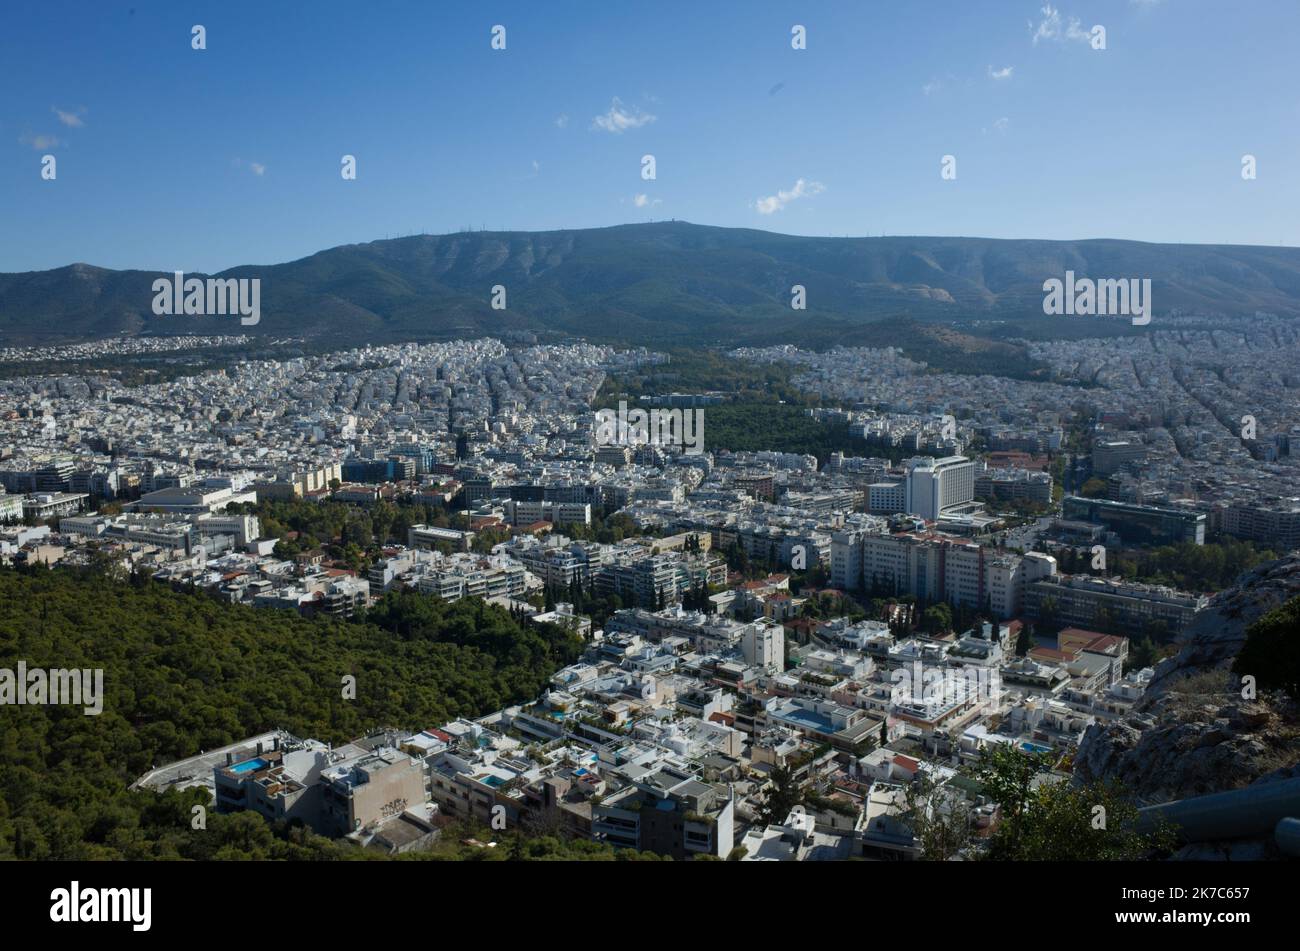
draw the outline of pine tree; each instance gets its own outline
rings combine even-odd
[[[1018,636],[1015,651],[1017,656],[1021,657],[1026,656],[1029,651],[1033,647],[1032,626],[1028,624],[1022,626]]]

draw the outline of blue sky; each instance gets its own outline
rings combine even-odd
[[[1264,244],[1300,244],[1300,1],[1093,0],[894,3],[836,0],[799,3],[752,0],[585,0],[259,3],[84,0],[5,6],[0,30],[0,271],[33,270],[82,261],[109,267],[207,271],[294,259],[327,247],[422,231],[441,233],[468,227],[546,230],[664,219],[825,235],[926,234]],[[1093,50],[1085,38],[1094,23],[1106,27],[1106,50]],[[642,181],[639,160],[648,152],[656,157],[657,180]],[[1257,156],[1258,179],[1242,181],[1242,155]],[[191,50],[191,25],[206,26],[207,50]],[[357,156],[357,180],[341,179],[342,155]],[[939,177],[944,154],[957,157],[956,181]],[[792,25],[807,27],[807,49],[791,49]],[[57,180],[39,177],[45,154],[57,158]],[[489,46],[494,24],[506,26],[506,50]]]

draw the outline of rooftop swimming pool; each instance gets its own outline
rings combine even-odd
[[[237,774],[241,774],[260,769],[268,765],[267,761],[259,757],[235,764],[229,767],[230,771]]]
[[[821,733],[829,734],[836,731],[830,718],[819,714],[814,711],[796,707],[791,709],[779,711],[774,715],[774,719],[785,720]]]
[[[1025,741],[1020,744],[1021,749],[1029,753],[1051,753],[1051,747],[1027,741]]]

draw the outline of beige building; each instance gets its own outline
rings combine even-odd
[[[327,834],[342,835],[376,824],[400,815],[409,808],[426,802],[424,770],[422,763],[401,751],[387,748],[373,751],[354,762],[342,764],[322,771],[322,828]]]

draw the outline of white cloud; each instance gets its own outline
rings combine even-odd
[[[755,207],[760,214],[769,215],[784,208],[788,204],[797,199],[818,194],[825,190],[824,186],[820,182],[808,181],[800,177],[791,190],[780,190],[774,195],[761,198],[756,202]]]
[[[610,108],[607,113],[594,117],[592,127],[597,128],[616,134],[620,134],[629,129],[634,129],[656,121],[656,115],[645,113],[635,107],[630,110],[626,109],[618,97],[614,97]]]
[[[995,80],[1002,80],[1011,78],[1014,66],[1007,66],[1000,69],[995,69],[991,65],[987,68],[989,77]]]
[[[633,201],[634,205],[638,208],[642,208],[657,205],[662,203],[662,199],[650,199],[648,195],[643,193],[639,193],[634,196]]]
[[[263,176],[266,169],[265,165],[257,162],[250,162],[249,166],[254,175]]]
[[[60,139],[54,135],[24,133],[19,139],[20,144],[29,145],[35,150],[42,151],[56,148],[62,144]]]
[[[1041,40],[1060,42],[1067,39],[1085,42],[1089,42],[1091,38],[1090,32],[1082,27],[1081,21],[1076,17],[1070,17],[1063,28],[1063,20],[1060,9],[1046,3],[1041,9],[1042,19],[1036,24],[1032,19],[1028,23],[1034,46]]]
[[[67,111],[52,107],[52,111],[58,118],[61,123],[67,127],[76,128],[84,126],[83,116],[87,113],[86,107],[80,107],[74,111]]]
[[[943,88],[943,84],[941,80],[937,79],[933,79],[922,85],[921,90],[925,96],[929,96]]]
[[[555,126],[562,129],[567,128],[569,121],[569,115],[561,113],[554,121]]]
[[[1041,10],[1043,18],[1036,26],[1032,20],[1028,24],[1032,34],[1032,45],[1037,45],[1040,40],[1050,40],[1059,39],[1061,32],[1061,13],[1049,3],[1043,6]]]

